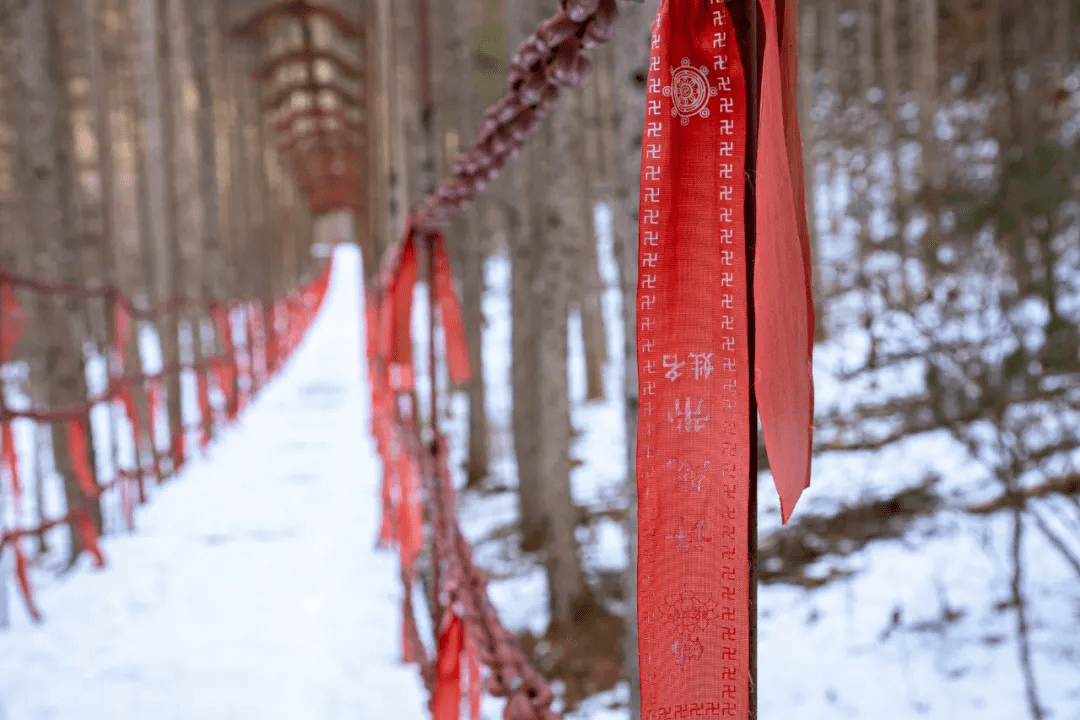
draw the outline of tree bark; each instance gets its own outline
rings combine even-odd
[[[169,0],[155,0],[155,15],[158,95],[159,99],[162,184],[164,199],[164,224],[157,271],[159,286],[163,293],[157,302],[168,302],[183,292],[185,272],[184,255],[180,247],[178,197],[176,184],[179,168],[177,147],[176,94],[174,90],[175,53],[173,49],[172,34],[175,30],[171,22]],[[183,417],[181,401],[180,373],[170,373],[165,380],[169,446],[174,460],[173,474],[179,469],[175,464],[177,450],[176,443],[183,442]],[[167,310],[158,316],[158,333],[161,344],[163,363],[180,363],[180,330],[182,311],[172,302]]]
[[[68,84],[67,58],[61,40],[61,13],[72,8],[59,0],[31,0],[15,10],[21,50],[17,69],[22,95],[19,105],[19,130],[23,184],[27,206],[30,234],[36,249],[32,270],[39,277],[67,283],[82,282],[78,261],[84,249],[78,229],[77,178]],[[44,336],[44,376],[47,380],[45,399],[49,407],[57,408],[85,403],[87,394],[82,343],[88,332],[78,299],[38,294],[35,299],[39,319],[49,329]],[[63,480],[65,500],[70,511],[83,510],[101,527],[100,503],[85,497],[76,480],[72,460],[68,450],[66,423],[55,423],[50,426],[55,468]],[[71,533],[69,563],[73,563],[85,547],[79,534]]]
[[[657,1],[652,0],[642,5],[622,3],[613,43],[612,124],[618,173],[612,207],[613,235],[614,248],[619,268],[622,303],[624,354],[624,421],[626,432],[626,480],[627,510],[624,522],[629,561],[624,580],[626,604],[626,631],[624,649],[624,671],[629,683],[631,720],[640,719],[640,688],[637,647],[637,514],[636,445],[638,394],[636,340],[637,238],[639,176],[652,21],[656,14]]]
[[[567,343],[569,303],[573,292],[575,256],[581,242],[573,226],[581,221],[579,188],[567,181],[575,175],[570,169],[581,159],[574,133],[565,132],[569,123],[576,123],[578,114],[567,90],[561,90],[560,106],[552,119],[544,123],[531,140],[535,145],[539,174],[546,190],[540,218],[538,257],[534,259],[536,270],[537,303],[535,321],[536,383],[539,394],[534,429],[538,437],[537,462],[543,502],[544,551],[548,582],[552,626],[566,628],[584,617],[590,602],[581,565],[575,533],[578,513],[572,497],[570,479],[570,407],[567,369],[568,353]]]
[[[517,470],[522,550],[535,551],[544,546],[543,479],[539,472],[537,414],[539,410],[536,358],[537,307],[536,270],[540,250],[539,225],[540,200],[544,191],[539,130],[529,140],[513,168],[518,200],[510,210],[511,314],[511,346],[512,430]],[[538,11],[513,1],[506,4],[509,52],[513,54],[524,37],[535,28]]]

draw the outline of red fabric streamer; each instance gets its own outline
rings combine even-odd
[[[639,512],[638,615],[642,718],[679,717],[691,706],[715,716],[745,718],[749,715],[750,651],[748,524],[751,417],[748,335],[747,255],[744,224],[746,109],[745,81],[733,23],[723,0],[663,0],[654,23],[641,166],[637,332],[640,399],[637,454]]]
[[[0,363],[6,361],[11,355],[26,326],[26,315],[16,296],[13,288],[8,283],[0,283]]]
[[[185,434],[183,428],[178,428],[172,433],[171,440],[171,455],[173,463],[172,470],[174,474],[179,472],[182,468],[186,461]]]
[[[210,426],[212,426],[212,411],[209,396],[209,379],[206,371],[200,370],[196,370],[197,388],[197,394],[201,420],[200,425],[200,435],[199,442],[200,450],[205,454],[211,439]]]
[[[125,302],[115,302],[113,310],[113,333],[114,351],[120,368],[123,368],[126,362],[127,350],[131,337],[131,330],[132,320],[130,311]]]
[[[96,481],[89,462],[90,454],[87,434],[83,419],[75,418],[67,423],[67,435],[69,452],[73,473],[80,488],[85,497],[92,500],[97,498],[100,494],[101,490]]]
[[[413,342],[411,334],[411,321],[415,287],[418,273],[417,254],[413,235],[411,231],[403,246],[389,292],[387,305],[391,307],[390,322],[386,329],[389,334],[389,346],[384,356],[390,362],[408,370],[400,375],[400,391],[407,392],[413,390]]]
[[[402,632],[401,644],[402,652],[402,664],[409,664],[418,662],[419,658],[417,658],[412,648],[412,644],[406,619],[409,615],[411,609],[409,606],[410,599],[407,594],[403,599],[402,616],[403,620],[401,628]]]
[[[419,472],[416,462],[402,446],[397,465],[397,477],[399,492],[398,519],[399,544],[401,563],[411,574],[422,547],[422,526],[423,520],[420,502],[420,487]]]
[[[468,683],[468,703],[470,720],[480,720],[481,704],[481,683],[480,670],[475,643],[470,636],[465,637],[465,650],[467,661]]]
[[[5,421],[0,428],[0,443],[2,443],[3,461],[10,474],[13,494],[16,502],[16,508],[21,494],[21,485],[18,465],[17,450],[15,444],[12,425],[10,421]]]
[[[85,510],[73,511],[71,520],[72,526],[79,535],[82,541],[85,550],[91,554],[94,559],[94,567],[99,568],[105,568],[104,556],[100,548],[98,532],[92,519]]]
[[[438,234],[435,238],[435,293],[441,316],[446,348],[446,362],[451,381],[455,383],[467,382],[471,376],[471,368],[460,303],[455,288],[451,266],[446,251],[444,238]]]
[[[461,692],[461,658],[464,642],[464,629],[462,620],[451,612],[438,640],[438,654],[436,668],[436,688],[432,704],[432,720],[458,720],[460,716]]]
[[[238,375],[237,355],[229,312],[226,308],[218,306],[213,310],[214,322],[221,338],[224,351],[225,359],[217,363],[217,381],[225,401],[225,413],[229,421],[235,420],[238,413],[237,383]]]
[[[802,162],[796,104],[796,82],[795,25],[797,18],[797,0],[789,0],[783,7],[787,25],[782,53],[780,45],[780,28],[776,14],[776,0],[761,0],[765,39],[762,71],[758,155],[757,230],[754,273],[755,339],[755,390],[770,467],[780,497],[782,520],[786,524],[803,490],[809,485],[813,424],[812,350],[814,322],[808,234],[802,176]]]
[[[31,617],[34,622],[40,622],[42,617],[33,599],[32,587],[29,580],[28,565],[26,558],[18,544],[19,540],[15,540],[13,546],[15,557],[15,569],[16,579],[28,611]]]
[[[377,341],[378,319],[378,308],[373,296],[373,292],[368,290],[365,306],[366,354],[370,369],[372,365],[375,357]]]
[[[129,478],[125,477],[121,477],[118,481],[120,496],[121,509],[127,529],[130,531],[135,531],[134,509],[135,503],[135,499]]]
[[[149,380],[148,393],[151,417],[151,423],[153,426],[153,418],[161,412],[163,401],[163,390],[160,378],[154,378]]]
[[[137,408],[134,400],[132,388],[125,384],[119,391],[119,396],[132,430],[133,439],[133,443],[137,453],[142,446],[143,438],[141,425],[138,414]]]

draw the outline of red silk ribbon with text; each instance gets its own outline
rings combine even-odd
[[[758,63],[744,64],[740,44],[756,56],[758,41],[737,36],[747,19],[737,24],[724,0],[662,0],[653,29],[642,145],[637,310],[639,401],[637,449],[639,659],[642,682],[642,717],[649,720],[679,717],[691,710],[703,716],[749,718],[753,700],[751,591],[750,492],[755,433],[754,399],[759,403],[765,438],[786,521],[808,480],[812,415],[812,311],[800,144],[794,98],[796,3],[784,2],[778,18],[776,0],[761,1],[764,46],[756,168],[747,168],[747,77]],[[756,177],[756,197],[753,298],[750,292],[745,178]],[[750,375],[751,306],[754,310],[754,376]]]
[[[747,255],[744,222],[747,119],[745,80],[731,17],[723,0],[662,0],[653,30],[642,148],[637,315],[639,402],[637,461],[639,516],[638,609],[642,717],[648,720],[676,717],[689,706],[708,710],[701,715],[745,719],[749,714],[750,650],[748,527],[751,411],[748,339]]]

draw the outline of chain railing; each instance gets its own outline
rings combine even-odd
[[[0,365],[8,361],[25,329],[27,316],[17,296],[32,295],[36,301],[48,296],[78,301],[103,300],[110,311],[109,344],[104,353],[107,371],[105,388],[88,399],[60,407],[34,407],[28,398],[27,407],[11,408],[0,385],[0,470],[6,470],[7,487],[0,483],[0,508],[10,507],[8,527],[0,515],[0,557],[8,546],[14,551],[16,581],[32,619],[42,619],[33,599],[26,555],[20,545],[22,538],[38,537],[67,524],[99,568],[105,564],[93,511],[110,491],[117,493],[125,525],[134,531],[134,508],[147,499],[146,477],[152,474],[158,484],[165,479],[157,440],[166,379],[184,373],[195,374],[198,418],[165,431],[172,474],[178,472],[185,463],[184,437],[198,432],[200,448],[205,452],[215,429],[232,421],[259,390],[280,370],[300,342],[323,302],[332,267],[329,262],[306,287],[267,301],[240,301],[174,296],[151,308],[140,308],[114,284],[91,288],[68,284],[48,283],[0,268]],[[22,421],[40,425],[64,425],[71,470],[80,495],[60,516],[29,525],[22,520],[23,486],[13,423]],[[198,362],[165,362],[157,372],[128,371],[130,342],[138,321],[151,322],[180,311],[212,322],[219,352],[203,355]],[[93,460],[90,412],[99,405],[126,415],[135,451],[133,467],[121,467],[114,442],[110,479],[102,480]],[[135,400],[136,389],[146,397],[146,417],[149,427],[143,427]],[[211,401],[211,383],[217,387],[223,400],[215,410]],[[77,366],[85,373],[86,357]],[[192,342],[198,342],[200,333],[194,332]]]

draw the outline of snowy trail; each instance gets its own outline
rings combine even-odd
[[[0,633],[0,720],[175,720],[425,717],[423,687],[415,667],[400,664],[400,594],[396,555],[373,551],[377,516],[377,460],[367,432],[368,399],[361,383],[358,253],[347,247],[337,252],[335,270],[325,305],[301,349],[233,429],[223,432],[205,461],[194,460],[182,475],[157,490],[138,516],[138,531],[132,536],[107,538],[105,549],[109,565],[103,573],[80,567],[69,577],[56,581],[43,572],[36,580],[45,623],[35,628],[18,609],[11,630]]]

